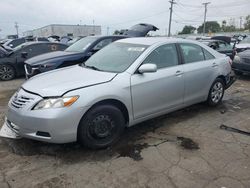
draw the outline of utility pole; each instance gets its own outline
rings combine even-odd
[[[93,20],[93,35],[95,35],[95,20]]]
[[[107,35],[109,35],[109,27],[107,27]]]
[[[242,23],[243,19],[242,21],[242,15],[240,18],[240,29],[242,29]]]
[[[168,37],[170,37],[171,33],[171,26],[172,18],[173,4],[175,4],[177,3],[173,1],[175,0],[170,0],[172,1],[169,1],[171,5],[170,10],[169,24],[168,33]]]
[[[17,22],[15,22],[15,26],[14,27],[16,28],[17,38],[19,38],[19,34],[18,29],[19,27]]]
[[[203,27],[203,37],[205,34],[205,27],[206,19],[207,9],[207,5],[211,3],[212,2],[205,2],[207,3],[203,3],[201,4],[205,6],[204,20]]]

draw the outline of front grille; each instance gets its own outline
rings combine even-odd
[[[11,105],[16,108],[18,109],[22,108],[27,104],[33,100],[35,99],[21,95],[19,97],[18,94],[15,94],[15,97],[14,95],[11,101]]]
[[[250,65],[250,58],[242,58],[243,62],[245,63],[249,63]]]
[[[25,64],[25,67],[26,73],[31,74],[32,74],[32,66],[28,65],[30,64]]]

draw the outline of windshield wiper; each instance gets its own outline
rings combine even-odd
[[[100,71],[102,71],[100,69],[94,66],[91,66],[83,64],[84,67],[95,70]]]

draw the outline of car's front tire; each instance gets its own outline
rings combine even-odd
[[[211,106],[215,106],[221,103],[221,102],[223,98],[225,89],[225,85],[224,81],[220,78],[217,78],[213,83],[210,89],[209,94],[207,99],[207,103]]]
[[[122,113],[117,107],[110,105],[100,105],[102,106],[98,106],[94,107],[87,112],[81,120],[78,129],[78,141],[85,146],[92,149],[98,149],[105,148],[113,144],[118,140],[124,129],[125,125],[125,121],[124,117]]]
[[[15,70],[12,66],[7,64],[2,64],[4,65],[0,65],[0,80],[4,81],[8,81],[13,79],[14,77],[15,79]]]

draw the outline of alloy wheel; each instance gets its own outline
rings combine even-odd
[[[212,89],[211,96],[211,98],[214,103],[218,103],[221,99],[223,95],[223,86],[221,82],[216,82],[218,83],[215,83]]]
[[[14,73],[15,75],[13,68],[11,66],[7,65],[1,65],[0,68],[0,79],[3,80],[7,81],[8,80],[12,80],[10,79],[14,78]]]

